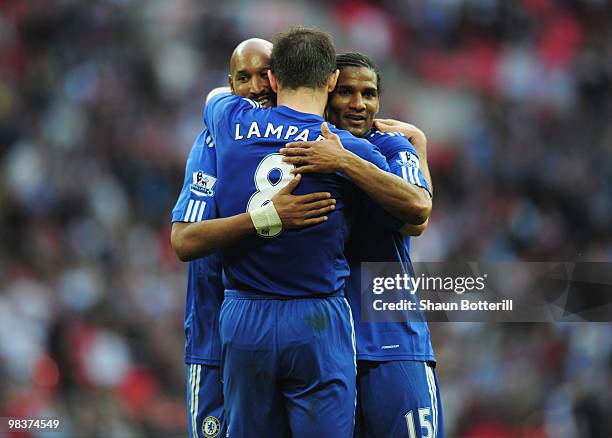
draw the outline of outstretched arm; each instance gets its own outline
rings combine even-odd
[[[171,235],[171,244],[180,260],[185,261],[196,259],[224,249],[253,234],[257,231],[255,224],[254,212],[240,214],[226,218],[210,219],[198,222],[174,222]],[[298,175],[271,199],[272,204],[284,229],[290,229],[301,228],[318,224],[327,220],[326,214],[332,211],[335,207],[335,200],[331,198],[331,193],[321,192],[297,196],[291,194],[302,178]]]
[[[289,143],[279,152],[286,155],[284,161],[299,166],[293,172],[298,173],[331,173],[340,172],[344,174],[373,200],[397,219],[404,223],[412,225],[420,225],[427,221],[431,210],[431,198],[425,189],[408,183],[397,176],[381,169],[344,148],[338,136],[330,131],[326,123],[323,123],[321,131],[326,140]]]

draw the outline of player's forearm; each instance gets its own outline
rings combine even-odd
[[[188,261],[203,257],[226,248],[255,232],[255,228],[249,214],[243,213],[238,215],[226,218],[212,219],[193,223],[177,222],[173,223],[171,238],[171,244],[177,255],[181,261]]]
[[[431,211],[431,199],[426,190],[414,185],[409,184],[394,174],[385,171],[352,153],[347,151],[346,159],[341,161],[341,172],[343,173],[375,202],[397,219],[405,223],[415,225],[423,224],[428,218]]]

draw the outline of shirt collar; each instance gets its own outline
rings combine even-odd
[[[284,115],[289,117],[298,118],[302,121],[314,121],[323,122],[325,121],[323,117],[315,114],[297,111],[287,106],[282,105],[276,107],[276,112]]]

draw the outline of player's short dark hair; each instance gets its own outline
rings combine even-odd
[[[362,67],[367,68],[371,70],[376,74],[377,83],[377,87],[379,94],[381,91],[381,76],[377,66],[369,57],[361,53],[355,52],[348,52],[346,53],[338,54],[336,57],[336,69],[342,70],[347,67]]]
[[[325,85],[329,77],[336,69],[335,51],[332,38],[329,34],[315,29],[302,27],[294,27],[287,31],[279,34],[274,38],[271,59],[271,70],[277,78],[279,83],[284,87],[295,89],[302,87],[311,88],[321,88]]]

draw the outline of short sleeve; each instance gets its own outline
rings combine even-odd
[[[382,154],[386,157],[390,171],[410,184],[412,184],[423,188],[431,194],[429,186],[422,172],[418,155],[415,148],[403,134],[399,133],[384,133],[376,132],[369,137],[369,140],[378,147]]]
[[[223,124],[232,118],[238,111],[257,108],[261,108],[261,105],[253,100],[234,95],[227,92],[223,92],[211,97],[206,104],[204,111],[204,122],[210,131],[213,138],[216,138],[219,132],[223,132]]]
[[[172,222],[195,222],[215,218],[216,214],[215,195],[216,173],[216,156],[214,142],[209,132],[206,128],[195,140],[187,160],[183,185],[177,201],[172,213]]]

